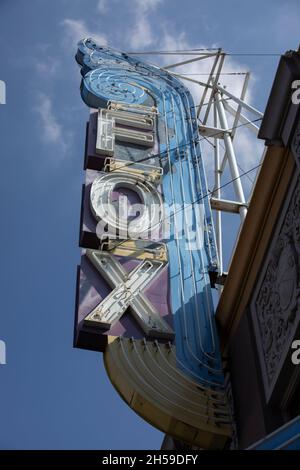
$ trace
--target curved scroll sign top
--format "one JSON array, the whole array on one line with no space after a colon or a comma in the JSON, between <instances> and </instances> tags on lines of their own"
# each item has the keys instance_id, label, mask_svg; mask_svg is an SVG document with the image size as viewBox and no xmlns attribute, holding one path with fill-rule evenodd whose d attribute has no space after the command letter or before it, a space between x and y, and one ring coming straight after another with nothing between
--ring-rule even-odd
<instances>
[{"instance_id":1,"label":"curved scroll sign top","mask_svg":"<svg viewBox=\"0 0 300 470\"><path fill-rule=\"evenodd\" d=\"M189 90L175 77L161 69L109 48L97 46L91 38L79 42L76 59L82 68L81 97L92 110L87 139L86 161L87 179L83 201L81 245L88 249L83 252L78 303L77 345L103 351L108 374L116 388L133 409L151 423L174 437L204 448L222 448L230 436L231 426L224 384L209 276L208 272L217 268L212 220L201 153L194 103ZM132 206L138 200L142 208L127 226L120 214L115 217L115 197L119 202L122 191L126 191L127 202L131 197ZM106 285L101 289L95 280L98 276ZM113 228L113 236L107 227Z\"/></svg>"}]
</instances>

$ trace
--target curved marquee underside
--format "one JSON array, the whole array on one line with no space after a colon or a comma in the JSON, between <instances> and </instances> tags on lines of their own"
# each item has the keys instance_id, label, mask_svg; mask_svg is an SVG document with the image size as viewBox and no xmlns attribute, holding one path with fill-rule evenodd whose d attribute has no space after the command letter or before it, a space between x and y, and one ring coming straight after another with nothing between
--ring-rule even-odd
<instances>
[{"instance_id":1,"label":"curved marquee underside","mask_svg":"<svg viewBox=\"0 0 300 470\"><path fill-rule=\"evenodd\" d=\"M177 364L175 347L169 344L162 344L158 342L112 337L105 351L104 358L106 369L111 381L122 397L134 411L154 426L174 438L204 449L222 449L231 433L231 423L228 413L227 399L222 392L214 391L207 387L202 387L181 371Z\"/></svg>"},{"instance_id":2,"label":"curved marquee underside","mask_svg":"<svg viewBox=\"0 0 300 470\"><path fill-rule=\"evenodd\" d=\"M82 67L81 95L85 103L92 109L87 139L86 158L87 177L83 199L81 231L81 246L88 249L83 252L79 280L78 306L75 345L103 351L107 372L113 384L130 407L154 426L178 439L203 448L223 448L231 436L231 420L226 396L208 271L217 267L212 218L207 197L207 188L201 155L195 108L190 92L177 78L157 67L140 61L109 48L97 46L91 39L83 39L79 44L76 60ZM142 208L137 216L130 220L131 231L126 232L126 222L118 216L114 219L115 199L124 191L128 200L139 201ZM114 237L106 230L108 226L114 228Z\"/></svg>"}]
</instances>

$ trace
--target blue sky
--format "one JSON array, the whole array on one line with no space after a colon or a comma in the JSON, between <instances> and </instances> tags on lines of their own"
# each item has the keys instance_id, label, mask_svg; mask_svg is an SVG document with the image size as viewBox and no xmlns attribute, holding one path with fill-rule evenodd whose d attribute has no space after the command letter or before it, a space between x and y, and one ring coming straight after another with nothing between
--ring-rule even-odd
<instances>
[{"instance_id":1,"label":"blue sky","mask_svg":"<svg viewBox=\"0 0 300 470\"><path fill-rule=\"evenodd\" d=\"M1 198L2 229L1 236L2 255L0 337L7 345L7 365L0 365L0 449L118 449L159 448L163 435L136 416L121 400L106 377L100 353L72 349L76 266L79 260L78 236L85 126L88 112L79 95L80 74L74 59L77 41L86 35L123 50L154 50L220 46L229 52L240 54L255 52L281 53L299 46L300 5L298 0L285 2L274 0L245 2L229 0L225 2L208 2L200 0L109 0L0 0L1 63L0 78L7 83L7 104L0 107L0 140L2 171ZM230 57L227 67L236 70L252 70L254 75L250 98L253 105L263 111L279 58L238 55ZM243 164L247 170L258 157L259 146L245 137L239 150L244 151ZM231 220L227 219L228 238L232 238Z\"/></svg>"}]
</instances>

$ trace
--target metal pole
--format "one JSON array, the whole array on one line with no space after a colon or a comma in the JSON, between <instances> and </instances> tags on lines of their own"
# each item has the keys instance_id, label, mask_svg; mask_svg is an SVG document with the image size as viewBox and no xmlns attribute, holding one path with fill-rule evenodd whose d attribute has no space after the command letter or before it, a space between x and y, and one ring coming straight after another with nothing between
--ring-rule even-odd
<instances>
[{"instance_id":1,"label":"metal pole","mask_svg":"<svg viewBox=\"0 0 300 470\"><path fill-rule=\"evenodd\" d=\"M216 86L218 86L219 76L220 78L220 73L221 73L225 58L225 54L221 52L220 56L220 60L219 62L217 71L212 84L212 90L208 105L207 104L205 115L203 120L203 124L206 124L210 111L210 110L214 96L214 91ZM209 87L209 82L208 85Z\"/></svg>"},{"instance_id":2,"label":"metal pole","mask_svg":"<svg viewBox=\"0 0 300 470\"><path fill-rule=\"evenodd\" d=\"M220 162L219 143L219 139L214 138L214 151L215 173L215 190L213 194L217 199L221 199L221 183ZM216 211L216 239L219 261L219 271L221 275L223 272L223 263L222 242L222 222L221 218L222 216L221 211ZM218 119L216 105L214 102L214 126L217 127L218 125Z\"/></svg>"},{"instance_id":3,"label":"metal pole","mask_svg":"<svg viewBox=\"0 0 300 470\"><path fill-rule=\"evenodd\" d=\"M233 141L235 134L236 130L236 126L238 125L240 115L241 115L242 108L241 104L239 104L237 110L235 111L234 122L233 122L231 135ZM247 90L250 76L250 72L247 72L244 81L241 94L240 96L240 100L244 101ZM222 171L224 171L224 168L226 164L227 158L227 152L225 152L221 167ZM224 107L226 110L225 102L224 100Z\"/></svg>"},{"instance_id":4,"label":"metal pole","mask_svg":"<svg viewBox=\"0 0 300 470\"><path fill-rule=\"evenodd\" d=\"M246 204L244 193L241 182L238 168L235 154L230 134L229 132L224 134L224 141L232 178L235 191L238 202L244 203ZM218 113L219 118L221 126L224 130L228 130L229 128L225 112L222 101L222 98L219 92L216 92L215 97ZM240 207L240 217L243 222L247 214L247 207Z\"/></svg>"},{"instance_id":5,"label":"metal pole","mask_svg":"<svg viewBox=\"0 0 300 470\"><path fill-rule=\"evenodd\" d=\"M213 65L211 69L210 74L207 81L207 85L209 85L213 78L213 74L220 57L221 49L219 49L214 61ZM198 107L197 114L197 118L201 117L200 116L201 110L208 91L208 86L206 86L205 90L204 90Z\"/></svg>"},{"instance_id":6,"label":"metal pole","mask_svg":"<svg viewBox=\"0 0 300 470\"><path fill-rule=\"evenodd\" d=\"M242 100L238 98L227 90L219 85L216 86L219 92L223 93L240 105L257 116L258 118L262 118L263 117L263 113L259 112L259 111Z\"/></svg>"},{"instance_id":7,"label":"metal pole","mask_svg":"<svg viewBox=\"0 0 300 470\"><path fill-rule=\"evenodd\" d=\"M242 111L242 107L240 103L237 108L236 113L233 124L232 138L234 138L235 133L236 131L236 127L238 124L240 115ZM250 74L248 71L245 76L244 82L243 84L242 91L240 97L241 100L244 101L246 94L248 86L250 75Z\"/></svg>"}]
</instances>

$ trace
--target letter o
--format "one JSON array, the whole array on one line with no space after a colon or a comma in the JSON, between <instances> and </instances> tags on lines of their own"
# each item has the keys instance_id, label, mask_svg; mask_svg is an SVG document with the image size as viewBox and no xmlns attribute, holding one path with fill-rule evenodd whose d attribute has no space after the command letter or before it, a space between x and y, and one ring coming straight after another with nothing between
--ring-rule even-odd
<instances>
[{"instance_id":1,"label":"letter o","mask_svg":"<svg viewBox=\"0 0 300 470\"><path fill-rule=\"evenodd\" d=\"M106 222L110 228L119 231L126 231L130 232L130 238L142 238L143 235L161 224L162 216L162 199L158 191L148 180L141 176L133 173L113 172L98 176L92 183L90 195L90 204L91 210L96 220L101 220ZM139 196L143 210L139 216L129 222L116 216L112 200L112 193L120 188L126 188L132 190Z\"/></svg>"}]
</instances>

